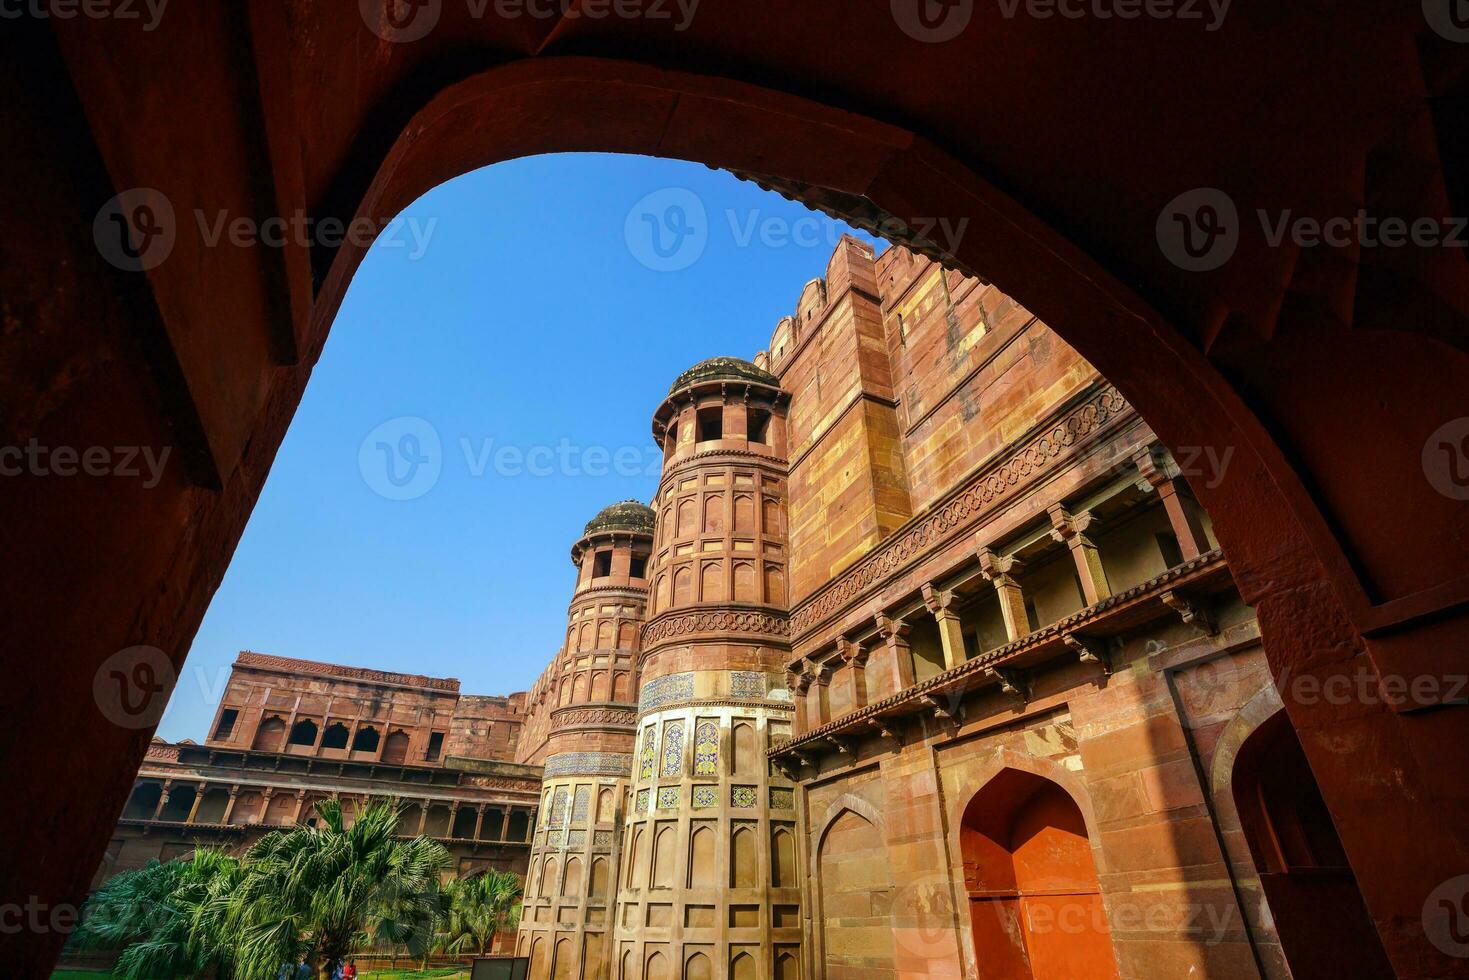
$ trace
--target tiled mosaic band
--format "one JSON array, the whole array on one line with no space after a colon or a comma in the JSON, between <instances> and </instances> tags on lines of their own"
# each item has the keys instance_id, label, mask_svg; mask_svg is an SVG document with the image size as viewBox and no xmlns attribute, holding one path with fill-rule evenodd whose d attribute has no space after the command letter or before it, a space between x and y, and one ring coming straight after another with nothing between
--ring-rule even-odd
<instances>
[{"instance_id":1,"label":"tiled mosaic band","mask_svg":"<svg viewBox=\"0 0 1469 980\"><path fill-rule=\"evenodd\" d=\"M575 775L597 775L629 777L632 770L632 758L631 754L588 752L574 752L550 756L545 762L544 775L546 779Z\"/></svg>"}]
</instances>

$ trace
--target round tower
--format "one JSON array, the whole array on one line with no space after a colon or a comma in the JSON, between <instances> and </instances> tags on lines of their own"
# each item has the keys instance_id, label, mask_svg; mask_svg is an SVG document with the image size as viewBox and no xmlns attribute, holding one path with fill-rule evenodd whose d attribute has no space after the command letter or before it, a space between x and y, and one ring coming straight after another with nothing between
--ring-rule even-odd
<instances>
[{"instance_id":1,"label":"round tower","mask_svg":"<svg viewBox=\"0 0 1469 980\"><path fill-rule=\"evenodd\" d=\"M578 573L563 647L537 688L545 739L531 760L544 764L540 819L533 842L518 944L520 954L531 958L530 980L561 976L596 978L608 976L613 902L619 859L618 827L627 794L634 742L639 634L648 595L648 573L655 523L653 509L633 500L603 508L587 525L570 552Z\"/></svg>"},{"instance_id":2,"label":"round tower","mask_svg":"<svg viewBox=\"0 0 1469 980\"><path fill-rule=\"evenodd\" d=\"M657 525L649 576L651 596L642 642L635 756L614 936L615 977L712 976L779 978L799 976L801 930L794 784L768 766L764 752L772 742L790 737L793 713L783 673L788 656L786 395L773 375L746 360L717 358L696 365L677 378L653 419L654 438L664 447L664 465L656 497Z\"/></svg>"}]
</instances>

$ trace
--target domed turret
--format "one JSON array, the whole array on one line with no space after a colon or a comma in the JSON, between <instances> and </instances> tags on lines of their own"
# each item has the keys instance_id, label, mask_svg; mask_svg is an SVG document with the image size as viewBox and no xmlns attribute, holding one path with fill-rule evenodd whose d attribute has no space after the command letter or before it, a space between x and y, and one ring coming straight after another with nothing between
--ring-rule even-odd
<instances>
[{"instance_id":1,"label":"domed turret","mask_svg":"<svg viewBox=\"0 0 1469 980\"><path fill-rule=\"evenodd\" d=\"M785 446L785 408L788 398L776 376L748 360L724 356L704 359L676 377L667 396L653 416L653 437L664 450L665 468L680 457L705 449L751 450L783 457Z\"/></svg>"},{"instance_id":2,"label":"domed turret","mask_svg":"<svg viewBox=\"0 0 1469 980\"><path fill-rule=\"evenodd\" d=\"M636 532L653 533L656 515L652 508L636 500L629 499L605 507L590 521L584 526L584 535L588 535L617 530Z\"/></svg>"},{"instance_id":3,"label":"domed turret","mask_svg":"<svg viewBox=\"0 0 1469 980\"><path fill-rule=\"evenodd\" d=\"M680 374L671 385L669 391L670 395L697 384L720 381L735 382L752 382L778 389L780 381L772 374L749 361L733 357L721 356L704 360Z\"/></svg>"}]
</instances>

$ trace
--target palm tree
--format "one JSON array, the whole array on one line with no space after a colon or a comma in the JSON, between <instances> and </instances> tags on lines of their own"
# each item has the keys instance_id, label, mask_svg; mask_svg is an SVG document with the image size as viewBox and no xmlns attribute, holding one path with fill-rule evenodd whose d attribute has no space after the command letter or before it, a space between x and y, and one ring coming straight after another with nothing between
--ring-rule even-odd
<instances>
[{"instance_id":1,"label":"palm tree","mask_svg":"<svg viewBox=\"0 0 1469 980\"><path fill-rule=\"evenodd\" d=\"M500 931L514 928L518 923L522 883L514 873L489 870L473 877L453 880L444 885L446 904L441 939L446 950L459 956L467 949L481 955L490 952L495 938Z\"/></svg>"},{"instance_id":2,"label":"palm tree","mask_svg":"<svg viewBox=\"0 0 1469 980\"><path fill-rule=\"evenodd\" d=\"M200 848L190 858L162 863L151 861L141 869L112 877L88 902L82 922L72 941L78 948L122 950L112 974L120 980L152 980L175 977L197 977L213 972L227 974L231 960L230 946L202 941L195 928L196 920L212 895L230 890L242 874L239 861L219 850Z\"/></svg>"},{"instance_id":3,"label":"palm tree","mask_svg":"<svg viewBox=\"0 0 1469 980\"><path fill-rule=\"evenodd\" d=\"M273 980L282 963L292 961L305 947L314 956L324 977L331 962L366 944L372 928L391 941L421 946L431 934L437 907L437 879L449 863L449 854L440 843L424 837L404 841L395 837L399 809L390 801L374 801L347 827L340 800L328 799L315 804L321 824L271 832L254 844L245 855L246 873L237 886L199 919L219 941L234 945L236 975L242 980Z\"/></svg>"}]
</instances>

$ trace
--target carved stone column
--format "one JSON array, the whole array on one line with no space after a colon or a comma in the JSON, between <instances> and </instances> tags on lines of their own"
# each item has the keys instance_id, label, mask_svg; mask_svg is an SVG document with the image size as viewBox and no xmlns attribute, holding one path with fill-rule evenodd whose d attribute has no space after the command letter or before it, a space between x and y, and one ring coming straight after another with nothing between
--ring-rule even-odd
<instances>
[{"instance_id":1,"label":"carved stone column","mask_svg":"<svg viewBox=\"0 0 1469 980\"><path fill-rule=\"evenodd\" d=\"M233 785L229 787L229 799L221 822L225 824L230 823L240 790L239 785Z\"/></svg>"},{"instance_id":2,"label":"carved stone column","mask_svg":"<svg viewBox=\"0 0 1469 980\"><path fill-rule=\"evenodd\" d=\"M854 710L868 704L868 697L865 671L869 653L862 645L839 637L837 641L838 654L845 665L850 702Z\"/></svg>"},{"instance_id":3,"label":"carved stone column","mask_svg":"<svg viewBox=\"0 0 1469 980\"><path fill-rule=\"evenodd\" d=\"M429 805L427 801L419 801L419 821L416 836L423 836L426 824L426 816Z\"/></svg>"},{"instance_id":4,"label":"carved stone column","mask_svg":"<svg viewBox=\"0 0 1469 980\"><path fill-rule=\"evenodd\" d=\"M486 805L481 803L476 806L476 819L473 834L473 839L477 841L480 840L482 831L484 815L486 810Z\"/></svg>"},{"instance_id":5,"label":"carved stone column","mask_svg":"<svg viewBox=\"0 0 1469 980\"><path fill-rule=\"evenodd\" d=\"M979 552L981 574L995 586L999 601L1008 641L1013 641L1030 632L1029 617L1025 608L1023 593L1020 585L1014 576L1023 570L1023 563L1013 556L999 555L987 547L980 547Z\"/></svg>"},{"instance_id":6,"label":"carved stone column","mask_svg":"<svg viewBox=\"0 0 1469 980\"><path fill-rule=\"evenodd\" d=\"M161 813L168 802L170 797L170 791L172 787L172 780L166 780L163 785L158 802L152 817L155 822L161 818Z\"/></svg>"},{"instance_id":7,"label":"carved stone column","mask_svg":"<svg viewBox=\"0 0 1469 980\"><path fill-rule=\"evenodd\" d=\"M876 618L878 629L887 646L883 670L884 678L889 687L888 694L895 694L912 686L915 682L914 670L909 641L912 625L901 619L896 619L885 613L878 613Z\"/></svg>"},{"instance_id":8,"label":"carved stone column","mask_svg":"<svg viewBox=\"0 0 1469 980\"><path fill-rule=\"evenodd\" d=\"M807 694L807 704L806 715L813 728L826 724L831 720L829 685L833 670L827 664L808 661L811 680Z\"/></svg>"},{"instance_id":9,"label":"carved stone column","mask_svg":"<svg viewBox=\"0 0 1469 980\"><path fill-rule=\"evenodd\" d=\"M956 595L951 591L935 589L931 584L923 584L922 594L925 605L937 621L943 650L946 670L954 668L966 659L963 637L959 616L953 608Z\"/></svg>"},{"instance_id":10,"label":"carved stone column","mask_svg":"<svg viewBox=\"0 0 1469 980\"><path fill-rule=\"evenodd\" d=\"M1200 507L1186 488L1181 486L1169 471L1165 457L1158 448L1139 450L1132 458L1143 480L1137 485L1143 490L1156 490L1163 504L1184 559L1192 559L1209 550L1210 546L1202 523Z\"/></svg>"},{"instance_id":11,"label":"carved stone column","mask_svg":"<svg viewBox=\"0 0 1469 980\"><path fill-rule=\"evenodd\" d=\"M198 811L202 802L207 786L206 782L201 782L196 785L194 799L185 822L192 824L195 820Z\"/></svg>"},{"instance_id":12,"label":"carved stone column","mask_svg":"<svg viewBox=\"0 0 1469 980\"><path fill-rule=\"evenodd\" d=\"M794 730L797 735L803 734L811 730L812 726L808 717L806 694L810 686L812 677L803 664L803 669L799 671L788 671L786 678L787 689L791 692L793 705L795 709Z\"/></svg>"},{"instance_id":13,"label":"carved stone column","mask_svg":"<svg viewBox=\"0 0 1469 980\"><path fill-rule=\"evenodd\" d=\"M1084 533L1097 523L1090 510L1070 514L1062 504L1058 503L1047 508L1052 523L1051 538L1067 545L1071 552L1083 593L1086 605L1090 606L1111 595L1111 590L1096 546Z\"/></svg>"},{"instance_id":14,"label":"carved stone column","mask_svg":"<svg viewBox=\"0 0 1469 980\"><path fill-rule=\"evenodd\" d=\"M455 837L455 829L460 802L456 800L450 803L447 831L447 835L450 839Z\"/></svg>"},{"instance_id":15,"label":"carved stone column","mask_svg":"<svg viewBox=\"0 0 1469 980\"><path fill-rule=\"evenodd\" d=\"M305 789L296 791L296 805L292 820L292 825L299 825L302 818L306 796Z\"/></svg>"}]
</instances>

